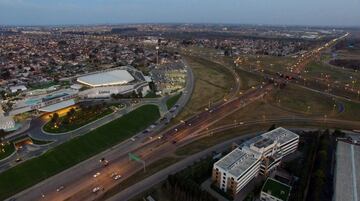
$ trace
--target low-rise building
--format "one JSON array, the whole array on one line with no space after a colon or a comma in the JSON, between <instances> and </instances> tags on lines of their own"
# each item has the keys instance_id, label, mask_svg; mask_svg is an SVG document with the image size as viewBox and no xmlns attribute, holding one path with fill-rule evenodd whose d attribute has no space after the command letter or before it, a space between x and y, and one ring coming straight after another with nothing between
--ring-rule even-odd
<instances>
[{"instance_id":1,"label":"low-rise building","mask_svg":"<svg viewBox=\"0 0 360 201\"><path fill-rule=\"evenodd\" d=\"M10 116L0 116L0 129L7 131L5 130L11 130L15 128L15 123L14 119Z\"/></svg>"},{"instance_id":2,"label":"low-rise building","mask_svg":"<svg viewBox=\"0 0 360 201\"><path fill-rule=\"evenodd\" d=\"M16 86L10 86L9 89L11 92L12 93L14 93L20 91L26 91L27 89L27 87L23 85L18 85Z\"/></svg>"},{"instance_id":3,"label":"low-rise building","mask_svg":"<svg viewBox=\"0 0 360 201\"><path fill-rule=\"evenodd\" d=\"M57 106L51 108L57 109L55 108L62 109L59 107L68 107L75 103L75 101L69 101L78 97L78 92L77 90L67 89L63 89L48 94L36 96L30 96L20 100L15 101L12 110L8 113L11 115L15 115L35 110L39 110L41 111L44 107L47 112L51 112L52 111L48 111L48 106L55 105Z\"/></svg>"},{"instance_id":4,"label":"low-rise building","mask_svg":"<svg viewBox=\"0 0 360 201\"><path fill-rule=\"evenodd\" d=\"M251 139L245 142L228 154L214 164L213 169L212 180L217 187L223 191L233 195L238 193L242 189L254 178L260 174L267 176L272 171L279 165L283 157L297 150L299 139L299 135L280 127L278 128Z\"/></svg>"}]
</instances>

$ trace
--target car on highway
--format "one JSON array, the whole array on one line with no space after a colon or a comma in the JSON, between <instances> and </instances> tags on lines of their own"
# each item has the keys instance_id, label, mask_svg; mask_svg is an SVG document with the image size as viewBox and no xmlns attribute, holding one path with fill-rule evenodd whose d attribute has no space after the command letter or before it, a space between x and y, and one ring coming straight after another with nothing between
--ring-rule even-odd
<instances>
[{"instance_id":1,"label":"car on highway","mask_svg":"<svg viewBox=\"0 0 360 201\"><path fill-rule=\"evenodd\" d=\"M61 186L57 188L56 191L59 192L63 190L64 188L64 186Z\"/></svg>"},{"instance_id":2,"label":"car on highway","mask_svg":"<svg viewBox=\"0 0 360 201\"><path fill-rule=\"evenodd\" d=\"M105 168L109 163L108 159L107 161L104 157L100 159L99 161Z\"/></svg>"},{"instance_id":3,"label":"car on highway","mask_svg":"<svg viewBox=\"0 0 360 201\"><path fill-rule=\"evenodd\" d=\"M101 187L99 186L95 187L92 189L93 194L94 193L96 193L101 190Z\"/></svg>"},{"instance_id":4,"label":"car on highway","mask_svg":"<svg viewBox=\"0 0 360 201\"><path fill-rule=\"evenodd\" d=\"M94 174L93 177L95 178L99 176L100 174L100 172L98 172Z\"/></svg>"},{"instance_id":5,"label":"car on highway","mask_svg":"<svg viewBox=\"0 0 360 201\"><path fill-rule=\"evenodd\" d=\"M117 174L117 172L112 172L110 176L112 178L116 176Z\"/></svg>"},{"instance_id":6,"label":"car on highway","mask_svg":"<svg viewBox=\"0 0 360 201\"><path fill-rule=\"evenodd\" d=\"M131 138L130 140L134 142L135 140L135 138Z\"/></svg>"},{"instance_id":7,"label":"car on highway","mask_svg":"<svg viewBox=\"0 0 360 201\"><path fill-rule=\"evenodd\" d=\"M109 176L115 180L117 180L121 178L123 176L120 175L116 172L111 172L113 173Z\"/></svg>"},{"instance_id":8,"label":"car on highway","mask_svg":"<svg viewBox=\"0 0 360 201\"><path fill-rule=\"evenodd\" d=\"M123 176L119 175L115 175L117 176L113 177L114 180L117 180L121 178Z\"/></svg>"}]
</instances>

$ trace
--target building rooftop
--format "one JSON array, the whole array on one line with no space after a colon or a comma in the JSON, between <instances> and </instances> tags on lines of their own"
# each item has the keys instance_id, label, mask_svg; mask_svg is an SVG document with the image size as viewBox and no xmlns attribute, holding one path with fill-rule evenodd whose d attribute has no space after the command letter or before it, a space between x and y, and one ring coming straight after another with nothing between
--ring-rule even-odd
<instances>
[{"instance_id":1,"label":"building rooftop","mask_svg":"<svg viewBox=\"0 0 360 201\"><path fill-rule=\"evenodd\" d=\"M126 70L114 70L112 71L108 71L100 73L93 74L80 77L77 80L78 82L89 86L96 87L114 85L119 85L126 84L136 79Z\"/></svg>"},{"instance_id":2,"label":"building rooftop","mask_svg":"<svg viewBox=\"0 0 360 201\"><path fill-rule=\"evenodd\" d=\"M274 146L278 143L282 144L290 141L299 137L298 135L294 133L283 128L280 127L278 128L248 140L242 144L239 148L235 149L214 164L217 166L228 172L234 176L237 177L241 176L244 172L260 159L262 154L262 148L266 149L269 147ZM277 158L281 157L281 155L275 154L272 157Z\"/></svg>"},{"instance_id":3,"label":"building rooftop","mask_svg":"<svg viewBox=\"0 0 360 201\"><path fill-rule=\"evenodd\" d=\"M352 200L356 200L360 191L360 176L358 167L360 166L360 146L355 145L347 143L342 141L338 141L336 151L336 157L335 176L334 180L335 182L334 197L334 201Z\"/></svg>"},{"instance_id":4,"label":"building rooftop","mask_svg":"<svg viewBox=\"0 0 360 201\"><path fill-rule=\"evenodd\" d=\"M64 101L54 104L39 109L39 111L48 112L53 112L70 106L75 105L75 100L73 99L69 99L71 100Z\"/></svg>"},{"instance_id":5,"label":"building rooftop","mask_svg":"<svg viewBox=\"0 0 360 201\"><path fill-rule=\"evenodd\" d=\"M238 148L236 148L217 162L214 164L221 168L227 171L231 174L236 177L238 177L242 174L249 168L258 160L260 159L260 156L249 154L243 151Z\"/></svg>"},{"instance_id":6,"label":"building rooftop","mask_svg":"<svg viewBox=\"0 0 360 201\"><path fill-rule=\"evenodd\" d=\"M266 133L262 134L263 137L271 139L274 141L276 141L281 144L285 143L293 139L299 138L300 137L296 134L288 130L281 127L279 127L275 129Z\"/></svg>"},{"instance_id":7,"label":"building rooftop","mask_svg":"<svg viewBox=\"0 0 360 201\"><path fill-rule=\"evenodd\" d=\"M278 143L283 144L299 137L298 135L292 132L281 127L277 128L261 135L248 140L242 144L241 143L241 147L246 149L246 147L251 148L249 147L253 146L259 149L264 148L265 148L271 145L275 142Z\"/></svg>"},{"instance_id":8,"label":"building rooftop","mask_svg":"<svg viewBox=\"0 0 360 201\"><path fill-rule=\"evenodd\" d=\"M291 189L291 187L276 180L271 178L268 178L265 183L262 189L262 192L264 192L272 196L284 201L287 201L289 197Z\"/></svg>"},{"instance_id":9,"label":"building rooftop","mask_svg":"<svg viewBox=\"0 0 360 201\"><path fill-rule=\"evenodd\" d=\"M263 136L260 140L254 143L254 146L260 149L260 148L264 148L269 146L273 144L274 142L274 140L269 138L263 138Z\"/></svg>"}]
</instances>

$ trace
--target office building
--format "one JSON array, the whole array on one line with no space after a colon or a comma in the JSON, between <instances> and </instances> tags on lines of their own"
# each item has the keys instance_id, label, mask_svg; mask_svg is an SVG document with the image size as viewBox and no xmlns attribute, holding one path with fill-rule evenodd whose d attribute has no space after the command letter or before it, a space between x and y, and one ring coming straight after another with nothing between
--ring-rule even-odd
<instances>
[{"instance_id":1,"label":"office building","mask_svg":"<svg viewBox=\"0 0 360 201\"><path fill-rule=\"evenodd\" d=\"M238 193L242 189L254 178L260 174L266 176L279 165L283 157L297 150L299 139L299 135L280 127L278 128L251 139L245 142L228 154L214 164L213 169L212 179L216 186L220 188L223 191L233 195Z\"/></svg>"}]
</instances>

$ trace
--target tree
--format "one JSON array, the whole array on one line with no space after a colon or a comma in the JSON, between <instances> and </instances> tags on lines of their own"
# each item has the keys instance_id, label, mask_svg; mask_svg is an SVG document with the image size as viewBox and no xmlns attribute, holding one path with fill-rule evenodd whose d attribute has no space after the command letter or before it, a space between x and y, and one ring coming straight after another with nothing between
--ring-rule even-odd
<instances>
[{"instance_id":1,"label":"tree","mask_svg":"<svg viewBox=\"0 0 360 201\"><path fill-rule=\"evenodd\" d=\"M272 131L272 130L276 129L276 125L275 124L271 124L273 125L268 129L268 131Z\"/></svg>"},{"instance_id":2,"label":"tree","mask_svg":"<svg viewBox=\"0 0 360 201\"><path fill-rule=\"evenodd\" d=\"M49 121L53 124L51 125L55 125L59 120L59 114L58 113L54 113L52 116L51 120Z\"/></svg>"},{"instance_id":3,"label":"tree","mask_svg":"<svg viewBox=\"0 0 360 201\"><path fill-rule=\"evenodd\" d=\"M134 91L132 91L131 96L131 98L137 98L138 96L136 92Z\"/></svg>"},{"instance_id":4,"label":"tree","mask_svg":"<svg viewBox=\"0 0 360 201\"><path fill-rule=\"evenodd\" d=\"M149 82L149 88L152 89L150 90L155 92L156 90L156 86L154 82Z\"/></svg>"},{"instance_id":5,"label":"tree","mask_svg":"<svg viewBox=\"0 0 360 201\"><path fill-rule=\"evenodd\" d=\"M4 136L5 137L7 133L2 129L0 129L0 143L4 142L3 141Z\"/></svg>"}]
</instances>

